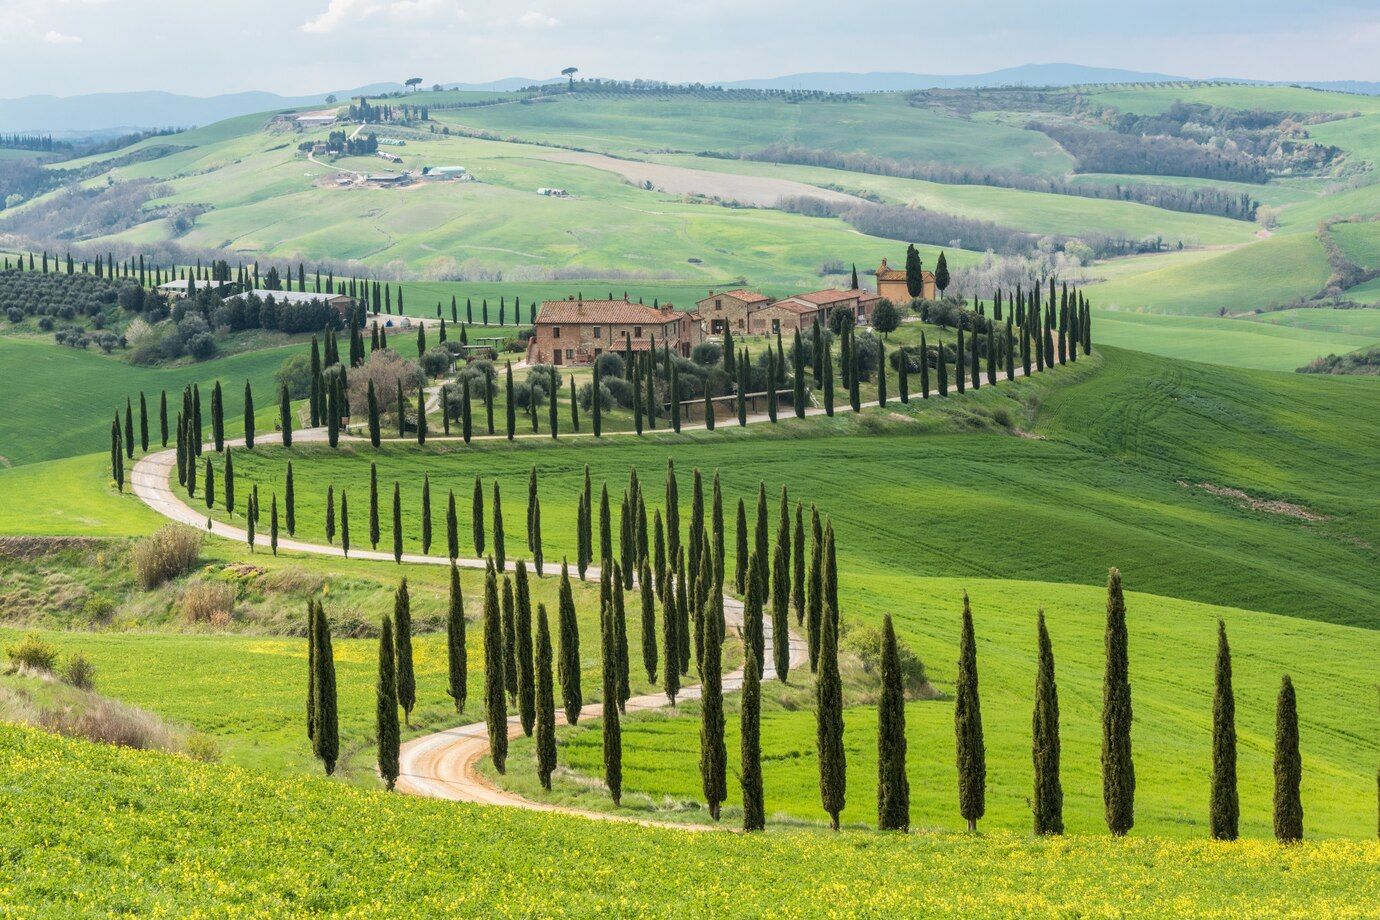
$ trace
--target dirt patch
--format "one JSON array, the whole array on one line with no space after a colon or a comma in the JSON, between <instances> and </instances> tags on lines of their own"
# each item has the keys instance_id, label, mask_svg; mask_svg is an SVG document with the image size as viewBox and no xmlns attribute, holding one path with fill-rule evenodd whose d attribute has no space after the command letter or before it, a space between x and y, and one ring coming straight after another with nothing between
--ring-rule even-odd
<instances>
[{"instance_id":1,"label":"dirt patch","mask_svg":"<svg viewBox=\"0 0 1380 920\"><path fill-rule=\"evenodd\" d=\"M0 558L28 561L34 560L73 550L86 551L95 549L103 545L103 541L98 538L80 537L18 537L0 537Z\"/></svg>"},{"instance_id":2,"label":"dirt patch","mask_svg":"<svg viewBox=\"0 0 1380 920\"><path fill-rule=\"evenodd\" d=\"M1327 517L1302 505L1285 501L1261 499L1250 495L1243 490L1206 483L1191 484L1179 479L1178 484L1185 488L1197 488L1219 497L1226 498L1250 510L1289 517L1310 522L1319 522L1326 521Z\"/></svg>"}]
</instances>

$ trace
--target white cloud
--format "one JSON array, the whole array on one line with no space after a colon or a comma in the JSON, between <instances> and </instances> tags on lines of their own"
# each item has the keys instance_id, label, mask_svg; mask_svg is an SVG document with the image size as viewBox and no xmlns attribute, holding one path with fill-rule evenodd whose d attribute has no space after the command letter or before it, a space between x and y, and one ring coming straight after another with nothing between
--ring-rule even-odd
<instances>
[{"instance_id":1,"label":"white cloud","mask_svg":"<svg viewBox=\"0 0 1380 920\"><path fill-rule=\"evenodd\" d=\"M44 42L51 44L60 45L81 43L81 36L65 34L55 30L48 30L44 36Z\"/></svg>"},{"instance_id":2,"label":"white cloud","mask_svg":"<svg viewBox=\"0 0 1380 920\"><path fill-rule=\"evenodd\" d=\"M301 32L324 34L376 17L381 17L395 24L416 26L425 24L432 25L449 21L460 21L466 18L465 11L448 0L329 0L327 8L301 25Z\"/></svg>"},{"instance_id":3,"label":"white cloud","mask_svg":"<svg viewBox=\"0 0 1380 920\"><path fill-rule=\"evenodd\" d=\"M551 29L560 25L559 20L541 12L529 10L520 17L518 21L522 27L532 29Z\"/></svg>"}]
</instances>

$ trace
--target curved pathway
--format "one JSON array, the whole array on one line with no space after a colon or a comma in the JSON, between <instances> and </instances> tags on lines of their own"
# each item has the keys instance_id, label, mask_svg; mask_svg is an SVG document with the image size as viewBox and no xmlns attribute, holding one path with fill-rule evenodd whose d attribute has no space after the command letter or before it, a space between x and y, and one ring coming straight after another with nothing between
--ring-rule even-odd
<instances>
[{"instance_id":1,"label":"curved pathway","mask_svg":"<svg viewBox=\"0 0 1380 920\"><path fill-rule=\"evenodd\" d=\"M400 774L396 787L403 792L451 800L576 814L593 818L661 825L670 823L533 801L498 787L479 774L477 764L491 752L486 723L479 722L446 729L408 741L400 750ZM247 541L246 530L210 518L185 502L169 483L176 461L176 450L167 449L141 457L131 472L131 492L143 502L166 517L226 539ZM279 550L345 557L340 547L279 538ZM624 711L631 713L669 707L671 703L662 692L629 698ZM725 624L742 632L743 604L735 598L724 595ZM807 662L807 648L800 636L789 635L791 669L798 670ZM403 563L449 566L449 558L417 554L403 554ZM393 562L392 553L356 549L350 558ZM725 693L741 690L743 675L741 668L722 677ZM294 433L294 443L324 441L325 433L320 428ZM602 714L602 703L589 703L581 709L581 720L599 719ZM677 700L699 699L701 688L697 685L682 687ZM523 735L519 718L515 714L508 719L509 739ZM484 569L486 560L460 558L455 563L463 568ZM765 646L770 649L774 640L770 618L764 617ZM585 581L597 583L601 575L598 567L588 568ZM556 712L556 725L566 724L563 711ZM775 680L775 670L768 670L762 680ZM243 438L227 442L228 446L244 446ZM706 829L701 825L680 825L687 828Z\"/></svg>"}]
</instances>

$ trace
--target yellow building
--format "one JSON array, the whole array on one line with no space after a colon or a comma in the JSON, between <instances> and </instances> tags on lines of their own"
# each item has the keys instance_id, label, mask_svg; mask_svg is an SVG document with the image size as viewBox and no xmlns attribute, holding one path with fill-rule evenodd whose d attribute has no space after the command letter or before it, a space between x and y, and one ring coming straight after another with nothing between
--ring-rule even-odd
<instances>
[{"instance_id":1,"label":"yellow building","mask_svg":"<svg viewBox=\"0 0 1380 920\"><path fill-rule=\"evenodd\" d=\"M907 285L906 272L902 269L890 268L885 257L875 274L878 295L897 304L903 304L912 299ZM933 272L921 269L922 287L921 298L929 300L937 299L938 293Z\"/></svg>"}]
</instances>

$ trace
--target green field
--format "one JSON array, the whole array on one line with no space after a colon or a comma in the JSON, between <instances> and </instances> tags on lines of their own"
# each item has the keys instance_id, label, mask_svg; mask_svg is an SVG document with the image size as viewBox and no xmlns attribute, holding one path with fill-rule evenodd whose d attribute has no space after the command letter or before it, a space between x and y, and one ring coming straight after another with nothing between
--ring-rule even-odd
<instances>
[{"instance_id":1,"label":"green field","mask_svg":"<svg viewBox=\"0 0 1380 920\"><path fill-rule=\"evenodd\" d=\"M1224 913L1266 917L1290 912L1359 919L1375 899L1380 853L1373 842L1312 842L1283 850L1264 842L1220 843L1080 837L1031 842L1014 835L826 835L796 831L747 836L719 834L688 839L680 832L428 801L355 790L313 779L282 780L232 768L199 765L181 758L92 746L7 726L0 730L0 768L10 780L0 798L15 827L4 885L7 902L31 915L86 913L283 915L310 912L376 917L452 914L683 916L863 914L1000 917L1020 913L1065 914L1084 912L1091 905L1149 916Z\"/></svg>"},{"instance_id":2,"label":"green field","mask_svg":"<svg viewBox=\"0 0 1380 920\"><path fill-rule=\"evenodd\" d=\"M109 427L118 403L122 413L126 395L133 399L136 438L138 434L138 393L143 390L148 402L151 441L159 440L159 393L169 391L169 426L174 425L183 387L197 382L208 414L211 386L219 378L224 390L227 430L238 431L242 423L244 382L248 378L256 395L256 416L276 420L274 373L299 346L263 350L172 368L140 367L99 353L62 347L41 339L6 336L0 338L0 367L6 368L11 406L0 418L0 464L16 465L109 449Z\"/></svg>"},{"instance_id":3,"label":"green field","mask_svg":"<svg viewBox=\"0 0 1380 920\"><path fill-rule=\"evenodd\" d=\"M1128 595L1137 785L1136 832L1165 837L1207 837L1206 791L1210 783L1210 717L1217 618L1227 623L1232 649L1241 753L1238 767L1244 835L1270 837L1274 701L1282 672L1289 672L1299 691L1307 772L1305 803L1310 835L1371 838L1372 757L1356 731L1374 707L1374 689L1366 678L1380 646L1372 630L1303 624L1280 617L1141 594ZM1046 610L1059 680L1065 821L1071 834L1105 832L1099 760L1105 590L1046 583L896 576L872 581L866 598L846 615L871 621L893 612L899 635L926 661L930 681L950 698L909 703L906 710L913 826L954 833L964 828L955 800L953 687L962 593L970 593L976 625L987 758L986 828L1028 833L1032 776L1030 756L1031 689L1035 680L1035 608ZM624 733L625 789L633 810L680 820L708 821L707 810L687 805L703 801L698 774L682 765L698 761L699 709L687 703L688 713L675 717L653 712L631 719ZM810 674L793 672L794 695L769 685L762 731L766 810L780 821L827 822L819 801ZM877 709L855 698L844 714L849 767L846 823L875 825ZM602 737L597 723L562 730L561 763L576 771L554 791L559 798L584 807L609 808L606 796L586 781L602 774ZM526 795L537 794L530 742L515 744L510 782ZM735 705L728 720L729 764L738 764L738 724ZM729 804L741 803L739 786L730 779Z\"/></svg>"}]
</instances>

